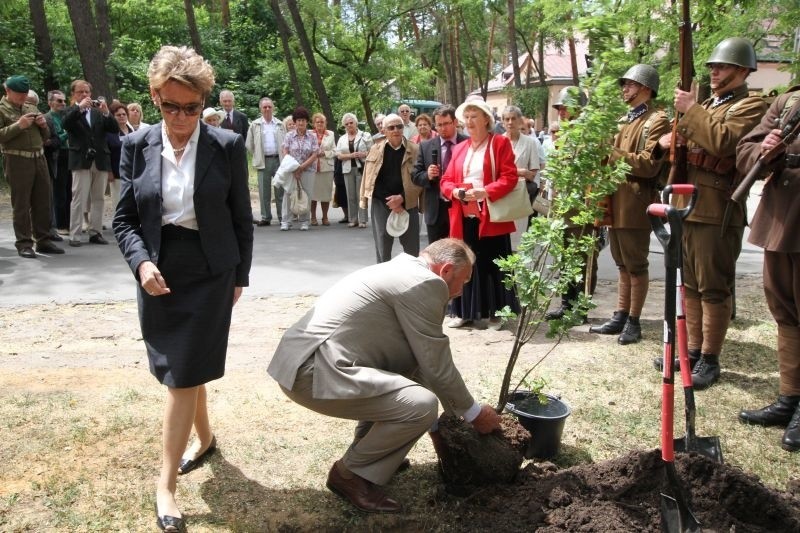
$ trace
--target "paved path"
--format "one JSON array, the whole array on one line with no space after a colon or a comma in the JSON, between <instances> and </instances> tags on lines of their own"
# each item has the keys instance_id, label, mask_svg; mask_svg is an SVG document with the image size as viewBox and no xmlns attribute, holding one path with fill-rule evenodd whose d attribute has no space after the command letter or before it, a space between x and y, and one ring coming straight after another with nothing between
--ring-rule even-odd
<instances>
[{"instance_id":1,"label":"paved path","mask_svg":"<svg viewBox=\"0 0 800 533\"><path fill-rule=\"evenodd\" d=\"M280 232L278 226L255 227L254 257L251 273L251 286L244 292L244 297L279 295L319 294L343 276L361 267L374 263L375 257L371 229L352 229L336 223L341 217L341 209L331 209L331 227L313 227L307 232L296 231ZM116 301L135 298L135 281L116 246L110 230L103 233L111 243L107 246L85 244L79 248L70 248L63 243L66 253L60 256L41 256L37 259L23 259L17 255L10 221L0 222L0 306L50 303ZM739 272L743 274L761 272L762 251L745 243L739 262ZM651 242L651 279L664 279L662 248L654 237ZM617 271L606 248L599 256L599 279L615 280ZM751 214L758 199L751 195ZM396 242L394 250L398 254L401 246ZM428 241L424 233L421 238L423 245ZM513 243L518 242L518 233L513 236Z\"/></svg>"}]
</instances>

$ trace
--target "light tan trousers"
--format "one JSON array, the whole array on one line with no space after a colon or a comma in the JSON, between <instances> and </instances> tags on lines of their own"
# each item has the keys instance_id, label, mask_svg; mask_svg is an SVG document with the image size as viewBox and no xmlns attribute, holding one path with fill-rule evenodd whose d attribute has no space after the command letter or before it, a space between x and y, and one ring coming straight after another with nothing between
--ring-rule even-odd
<instances>
[{"instance_id":1,"label":"light tan trousers","mask_svg":"<svg viewBox=\"0 0 800 533\"><path fill-rule=\"evenodd\" d=\"M292 390L282 389L289 398L301 405L323 415L359 421L356 428L354 441L342 458L344 465L351 471L365 479L379 485L386 485L417 440L431 427L438 416L438 399L434 394L420 385L410 386L375 397L337 400L313 398L312 392L314 360L313 356L299 368Z\"/></svg>"}]
</instances>

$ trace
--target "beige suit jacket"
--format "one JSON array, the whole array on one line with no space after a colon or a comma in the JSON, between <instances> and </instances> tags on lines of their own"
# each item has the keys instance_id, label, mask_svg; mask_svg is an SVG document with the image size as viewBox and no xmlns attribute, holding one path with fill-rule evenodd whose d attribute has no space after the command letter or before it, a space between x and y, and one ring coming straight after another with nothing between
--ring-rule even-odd
<instances>
[{"instance_id":1,"label":"beige suit jacket","mask_svg":"<svg viewBox=\"0 0 800 533\"><path fill-rule=\"evenodd\" d=\"M286 331L268 367L268 373L285 388L291 390L299 367L314 353L313 397L317 399L349 399L374 397L418 383L435 393L445 410L460 416L475 404L452 360L449 339L443 332L442 325L449 294L446 283L429 269L424 259L402 254L388 262L364 268L343 279L322 295L314 307L299 321Z\"/></svg>"}]
</instances>

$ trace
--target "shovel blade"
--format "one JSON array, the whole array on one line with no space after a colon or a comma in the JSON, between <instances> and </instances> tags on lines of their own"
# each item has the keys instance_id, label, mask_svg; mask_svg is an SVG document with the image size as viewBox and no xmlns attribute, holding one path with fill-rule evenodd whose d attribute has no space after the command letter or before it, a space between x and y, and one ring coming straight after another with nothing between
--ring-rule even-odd
<instances>
[{"instance_id":1,"label":"shovel blade","mask_svg":"<svg viewBox=\"0 0 800 533\"><path fill-rule=\"evenodd\" d=\"M705 456L719 463L724 463L723 458L720 439L716 436L708 437L695 437L690 439L685 436L683 437L674 439L674 451L677 453L682 453L695 452Z\"/></svg>"},{"instance_id":2,"label":"shovel blade","mask_svg":"<svg viewBox=\"0 0 800 533\"><path fill-rule=\"evenodd\" d=\"M665 533L701 533L701 529L699 524L690 510L686 508L685 513L681 512L679 505L675 498L661 492L661 530Z\"/></svg>"}]
</instances>

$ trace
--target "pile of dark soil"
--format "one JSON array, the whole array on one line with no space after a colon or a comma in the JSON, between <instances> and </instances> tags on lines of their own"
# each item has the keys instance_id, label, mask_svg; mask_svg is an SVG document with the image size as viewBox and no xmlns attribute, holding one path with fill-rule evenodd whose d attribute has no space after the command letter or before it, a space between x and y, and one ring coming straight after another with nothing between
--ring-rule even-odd
<instances>
[{"instance_id":1,"label":"pile of dark soil","mask_svg":"<svg viewBox=\"0 0 800 533\"><path fill-rule=\"evenodd\" d=\"M461 502L463 531L538 531L542 532L571 531L617 532L660 531L660 492L670 493L659 450L634 452L614 460L559 469L553 463L531 463L521 470L512 484L483 487ZM692 509L704 531L767 532L800 532L800 495L779 492L766 487L756 478L735 467L717 463L697 454L681 454L676 457L676 467L681 481L690 492Z\"/></svg>"}]
</instances>

